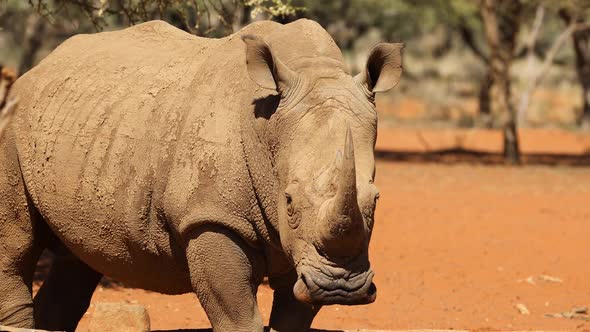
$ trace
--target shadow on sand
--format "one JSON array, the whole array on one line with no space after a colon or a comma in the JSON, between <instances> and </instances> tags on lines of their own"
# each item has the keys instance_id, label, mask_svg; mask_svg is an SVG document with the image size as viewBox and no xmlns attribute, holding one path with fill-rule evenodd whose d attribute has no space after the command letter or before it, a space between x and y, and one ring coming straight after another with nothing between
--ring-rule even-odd
<instances>
[{"instance_id":1,"label":"shadow on sand","mask_svg":"<svg viewBox=\"0 0 590 332\"><path fill-rule=\"evenodd\" d=\"M502 165L506 164L503 155L496 153L479 152L461 149L454 149L434 151L431 152L391 151L377 149L375 152L375 158L379 160L424 163L438 163L447 164L466 163L488 165ZM590 154L580 155L550 154L525 154L521 156L521 160L524 165L570 166L590 166Z\"/></svg>"}]
</instances>

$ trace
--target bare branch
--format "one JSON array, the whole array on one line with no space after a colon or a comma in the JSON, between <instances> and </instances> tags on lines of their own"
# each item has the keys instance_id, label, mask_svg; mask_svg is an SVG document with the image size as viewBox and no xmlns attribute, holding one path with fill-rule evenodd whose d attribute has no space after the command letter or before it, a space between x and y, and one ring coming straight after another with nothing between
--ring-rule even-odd
<instances>
[{"instance_id":1,"label":"bare branch","mask_svg":"<svg viewBox=\"0 0 590 332\"><path fill-rule=\"evenodd\" d=\"M576 30L580 28L576 20L572 20L567 27L554 41L546 55L543 62L536 72L534 70L534 54L533 50L537 32L533 30L531 39L532 41L530 46L529 44L529 58L528 69L530 74L527 86L520 99L518 110L518 122L522 124L526 123L526 116L532 94L539 85L548 72L552 64L557 53L566 41ZM541 15L541 21L543 13L539 14L539 10L537 10L538 15ZM537 22L537 16L535 19L535 25Z\"/></svg>"},{"instance_id":2,"label":"bare branch","mask_svg":"<svg viewBox=\"0 0 590 332\"><path fill-rule=\"evenodd\" d=\"M472 51L475 55L479 57L486 65L489 61L488 57L480 48L477 44L474 36L473 32L462 19L458 26L459 32L462 39L465 43Z\"/></svg>"},{"instance_id":3,"label":"bare branch","mask_svg":"<svg viewBox=\"0 0 590 332\"><path fill-rule=\"evenodd\" d=\"M541 28L545 13L545 8L543 5L539 5L537 8L531 32L528 37L525 44L527 48L529 56L534 54L532 50L534 49L539 32Z\"/></svg>"},{"instance_id":4,"label":"bare branch","mask_svg":"<svg viewBox=\"0 0 590 332\"><path fill-rule=\"evenodd\" d=\"M573 22L558 36L552 45L550 49L546 55L543 63L539 71L535 81L536 86L542 80L547 73L557 53L564 43L570 37L572 33L578 29L578 23Z\"/></svg>"}]
</instances>

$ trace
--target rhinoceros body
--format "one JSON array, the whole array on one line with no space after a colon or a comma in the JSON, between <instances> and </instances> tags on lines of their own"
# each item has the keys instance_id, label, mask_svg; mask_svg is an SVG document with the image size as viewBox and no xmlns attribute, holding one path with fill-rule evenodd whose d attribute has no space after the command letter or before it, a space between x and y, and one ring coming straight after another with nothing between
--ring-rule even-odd
<instances>
[{"instance_id":1,"label":"rhinoceros body","mask_svg":"<svg viewBox=\"0 0 590 332\"><path fill-rule=\"evenodd\" d=\"M219 40L194 37L161 21L132 27L124 31L74 37L66 42L18 82L14 92L20 95L20 109L27 109L17 118L15 135L23 177L32 200L50 226L67 247L93 268L133 286L169 293L187 292L191 290L186 259L177 253L184 251L182 238L202 221L220 220L250 242L257 243L269 233L253 214L256 201L244 154L242 134L249 135L246 127L254 124L254 99L265 96L246 73L243 43L238 35ZM266 34L278 24L266 22L251 28Z\"/></svg>"},{"instance_id":2,"label":"rhinoceros body","mask_svg":"<svg viewBox=\"0 0 590 332\"><path fill-rule=\"evenodd\" d=\"M315 297L326 281L317 277L312 284L293 269L308 260L306 252L322 246L309 239L304 247L287 244L287 231L312 233L313 221L299 227L291 222L282 224L281 213L294 219L290 204L282 210L283 191L291 205L290 183L299 183L301 179L282 180L281 173L292 173L293 166L285 166L293 148L282 148L278 138L290 134L284 123L293 122L289 128L306 127L294 119L272 122L286 100L305 102L305 94L290 93L304 80L286 79L287 73L319 73L320 79L346 80L345 94L356 84L344 72L340 51L328 34L314 22L302 20L286 25L270 22L255 23L223 39L198 38L157 20L116 32L74 36L16 82L12 93L20 99L12 124L0 140L0 238L7 253L0 276L6 281L0 290L9 295L0 301L0 324L59 329L74 329L100 276L106 274L130 286L171 294L196 291L216 330L250 330L262 327L259 317L242 297L257 286L263 276L269 276L280 297L275 295L276 316L273 330L306 329L322 303ZM348 131L311 133L310 144L316 139L340 138L335 145L317 146L321 154L307 156L325 165L332 165L337 148L347 141L344 156L338 154L335 167L322 166L314 177L328 193L340 187L322 184L350 163L353 184L363 179L372 183L375 116L367 113L365 121L326 120L330 128L348 126ZM358 184L350 190L360 207L338 215L357 216L356 235L357 254L315 255L332 265L353 266L338 285L348 292L366 293L372 276L366 256L367 239L361 222L373 205L363 205L363 197L374 200L372 191ZM58 252L58 263L34 304L22 285L30 284L30 271L44 247ZM56 298L53 292L64 288L66 270L89 276L73 282L75 310L44 313ZM339 100L342 91L331 89L319 104L332 109L330 97ZM281 318L281 311L300 312L302 323L288 323L290 318ZM306 219L305 213L321 207L302 203L294 215ZM240 294L219 295L224 289L233 290ZM365 97L361 89L352 93L357 99ZM230 296L237 299L217 301L212 298ZM274 92L263 85L277 83ZM324 304L347 302L340 298ZM352 286L340 285L347 279ZM264 47L272 48L265 56ZM232 274L245 276L238 280Z\"/></svg>"}]
</instances>

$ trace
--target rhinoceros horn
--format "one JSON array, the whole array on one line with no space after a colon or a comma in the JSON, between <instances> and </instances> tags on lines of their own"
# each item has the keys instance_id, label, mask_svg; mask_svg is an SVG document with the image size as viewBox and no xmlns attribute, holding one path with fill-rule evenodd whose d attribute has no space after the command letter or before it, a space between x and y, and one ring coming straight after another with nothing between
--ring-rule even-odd
<instances>
[{"instance_id":1,"label":"rhinoceros horn","mask_svg":"<svg viewBox=\"0 0 590 332\"><path fill-rule=\"evenodd\" d=\"M354 149L354 145L350 127L347 128L343 157L340 151L337 152L337 156L335 161L338 174L336 177L335 183L337 188L335 196L328 201L323 215L321 235L321 245L326 253L335 256L348 256L358 249L363 242L364 238L364 226L357 199L356 176Z\"/></svg>"}]
</instances>

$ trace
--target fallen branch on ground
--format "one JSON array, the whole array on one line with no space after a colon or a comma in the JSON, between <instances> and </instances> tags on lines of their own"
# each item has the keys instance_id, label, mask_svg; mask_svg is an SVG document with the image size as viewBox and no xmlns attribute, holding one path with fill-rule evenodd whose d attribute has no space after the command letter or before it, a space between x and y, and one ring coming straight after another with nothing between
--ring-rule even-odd
<instances>
[{"instance_id":1,"label":"fallen branch on ground","mask_svg":"<svg viewBox=\"0 0 590 332\"><path fill-rule=\"evenodd\" d=\"M581 308L574 308L570 311L560 313L546 314L545 315L546 317L559 318L575 319L587 321L590 321L590 315L588 315L588 308L584 307L579 307Z\"/></svg>"}]
</instances>

